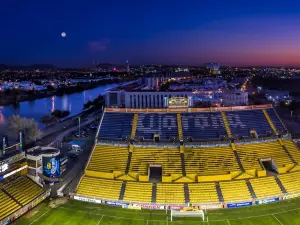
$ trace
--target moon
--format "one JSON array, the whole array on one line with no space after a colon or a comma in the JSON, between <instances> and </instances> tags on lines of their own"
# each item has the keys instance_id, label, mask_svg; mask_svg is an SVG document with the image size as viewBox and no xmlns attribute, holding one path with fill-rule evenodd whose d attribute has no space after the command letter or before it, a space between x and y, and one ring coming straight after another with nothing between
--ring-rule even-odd
<instances>
[{"instance_id":1,"label":"moon","mask_svg":"<svg viewBox=\"0 0 300 225\"><path fill-rule=\"evenodd\" d=\"M62 32L61 35L64 39L66 37L66 33L64 32Z\"/></svg>"}]
</instances>

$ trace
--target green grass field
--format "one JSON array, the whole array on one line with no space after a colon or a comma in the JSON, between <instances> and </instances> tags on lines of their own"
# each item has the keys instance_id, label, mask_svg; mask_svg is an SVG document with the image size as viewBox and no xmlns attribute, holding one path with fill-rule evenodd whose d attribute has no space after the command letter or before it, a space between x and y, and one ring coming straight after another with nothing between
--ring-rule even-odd
<instances>
[{"instance_id":1,"label":"green grass field","mask_svg":"<svg viewBox=\"0 0 300 225\"><path fill-rule=\"evenodd\" d=\"M167 216L164 211L137 210L125 209L101 205L70 200L68 202L51 207L49 200L47 200L17 220L14 225L70 225L145 225L164 225L171 224L169 215ZM209 210L205 216L209 219L203 223L201 217L185 218L174 218L172 224L176 224L197 225L201 224L216 225L272 225L300 225L300 199L288 200L272 204L233 209Z\"/></svg>"}]
</instances>

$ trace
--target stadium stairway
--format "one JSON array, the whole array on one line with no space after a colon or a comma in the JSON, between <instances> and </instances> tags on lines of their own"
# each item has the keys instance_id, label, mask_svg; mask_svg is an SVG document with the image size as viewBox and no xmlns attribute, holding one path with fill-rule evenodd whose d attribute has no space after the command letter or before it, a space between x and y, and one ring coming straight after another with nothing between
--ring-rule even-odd
<instances>
[{"instance_id":1,"label":"stadium stairway","mask_svg":"<svg viewBox=\"0 0 300 225\"><path fill-rule=\"evenodd\" d=\"M152 203L156 203L156 198L157 188L157 184L156 183L152 183Z\"/></svg>"},{"instance_id":2,"label":"stadium stairway","mask_svg":"<svg viewBox=\"0 0 300 225\"><path fill-rule=\"evenodd\" d=\"M216 182L216 188L219 199L220 202L224 202L224 198L221 190L219 182Z\"/></svg>"},{"instance_id":3,"label":"stadium stairway","mask_svg":"<svg viewBox=\"0 0 300 225\"><path fill-rule=\"evenodd\" d=\"M263 110L262 110L270 126L276 135L278 133L270 117L268 113L264 108Z\"/></svg>"},{"instance_id":4,"label":"stadium stairway","mask_svg":"<svg viewBox=\"0 0 300 225\"><path fill-rule=\"evenodd\" d=\"M287 192L280 179L276 176L275 175L275 179L277 183L281 190L281 192L285 194L286 192L287 194Z\"/></svg>"},{"instance_id":5,"label":"stadium stairway","mask_svg":"<svg viewBox=\"0 0 300 225\"><path fill-rule=\"evenodd\" d=\"M184 153L180 153L181 161L182 170L182 174L185 178L186 174L185 161L184 157Z\"/></svg>"},{"instance_id":6,"label":"stadium stairway","mask_svg":"<svg viewBox=\"0 0 300 225\"><path fill-rule=\"evenodd\" d=\"M227 135L230 139L232 137L232 133L228 122L227 117L225 113L226 112L221 112L222 117L225 127L227 134Z\"/></svg>"},{"instance_id":7,"label":"stadium stairway","mask_svg":"<svg viewBox=\"0 0 300 225\"><path fill-rule=\"evenodd\" d=\"M285 145L281 145L284 150L290 159L294 164L298 165L297 161L295 160L288 150Z\"/></svg>"},{"instance_id":8,"label":"stadium stairway","mask_svg":"<svg viewBox=\"0 0 300 225\"><path fill-rule=\"evenodd\" d=\"M188 183L184 183L184 189L185 203L189 203L190 202L190 198L189 191Z\"/></svg>"},{"instance_id":9,"label":"stadium stairway","mask_svg":"<svg viewBox=\"0 0 300 225\"><path fill-rule=\"evenodd\" d=\"M183 140L183 136L182 125L181 116L178 112L177 116L177 120L178 134L179 140Z\"/></svg>"},{"instance_id":10,"label":"stadium stairway","mask_svg":"<svg viewBox=\"0 0 300 225\"><path fill-rule=\"evenodd\" d=\"M3 188L4 189L0 189L8 196L19 205L22 207L24 206L15 198Z\"/></svg>"},{"instance_id":11,"label":"stadium stairway","mask_svg":"<svg viewBox=\"0 0 300 225\"><path fill-rule=\"evenodd\" d=\"M132 156L132 152L129 152L127 162L126 169L125 170L125 174L128 174L130 167L131 160Z\"/></svg>"},{"instance_id":12,"label":"stadium stairway","mask_svg":"<svg viewBox=\"0 0 300 225\"><path fill-rule=\"evenodd\" d=\"M137 125L138 115L139 114L135 113L132 122L133 120L132 125L132 129L130 138L133 139L135 138Z\"/></svg>"},{"instance_id":13,"label":"stadium stairway","mask_svg":"<svg viewBox=\"0 0 300 225\"><path fill-rule=\"evenodd\" d=\"M127 182L125 181L123 181L122 184L120 192L119 200L122 201L124 198L125 191Z\"/></svg>"},{"instance_id":14,"label":"stadium stairway","mask_svg":"<svg viewBox=\"0 0 300 225\"><path fill-rule=\"evenodd\" d=\"M256 198L256 195L252 186L249 180L246 180L246 184L247 184L249 190L252 197L252 198Z\"/></svg>"},{"instance_id":15,"label":"stadium stairway","mask_svg":"<svg viewBox=\"0 0 300 225\"><path fill-rule=\"evenodd\" d=\"M236 152L235 144L233 143L231 143L231 146L233 150L233 152L235 156L237 162L239 166L241 171L244 172L245 172L244 168L241 162L241 160L239 156L237 150Z\"/></svg>"}]
</instances>

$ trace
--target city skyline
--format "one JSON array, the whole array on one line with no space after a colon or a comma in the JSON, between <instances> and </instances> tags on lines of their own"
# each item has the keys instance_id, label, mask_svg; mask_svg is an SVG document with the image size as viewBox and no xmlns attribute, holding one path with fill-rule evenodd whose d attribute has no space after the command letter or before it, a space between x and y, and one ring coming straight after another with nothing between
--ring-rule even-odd
<instances>
[{"instance_id":1,"label":"city skyline","mask_svg":"<svg viewBox=\"0 0 300 225\"><path fill-rule=\"evenodd\" d=\"M0 44L0 63L11 65L22 64L53 64L59 67L78 67L90 65L94 59L102 63L125 64L127 59L132 65L148 64L202 65L207 62L217 62L224 66L300 66L300 44L298 23L300 15L297 9L300 3L294 0L281 6L273 1L267 1L263 3L256 1L248 2L243 4L238 1L225 2L217 1L213 4L194 1L190 1L184 5L169 1L160 2L156 1L147 2L121 1L99 3L98 1L89 1L90 4L80 4L80 1L71 1L44 3L34 0L29 3L18 1L8 1L3 4L4 11L0 16L3 34ZM66 32L66 38L61 37L61 32Z\"/></svg>"}]
</instances>

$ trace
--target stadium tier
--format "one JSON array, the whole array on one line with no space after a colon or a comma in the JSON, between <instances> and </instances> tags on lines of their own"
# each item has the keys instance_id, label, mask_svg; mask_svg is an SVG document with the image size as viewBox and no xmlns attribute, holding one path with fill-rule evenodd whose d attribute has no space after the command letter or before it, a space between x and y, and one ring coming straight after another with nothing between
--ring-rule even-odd
<instances>
[{"instance_id":1,"label":"stadium tier","mask_svg":"<svg viewBox=\"0 0 300 225\"><path fill-rule=\"evenodd\" d=\"M279 178L287 193L291 193L298 192L300 191L300 171L295 172L278 175L278 179Z\"/></svg>"},{"instance_id":2,"label":"stadium tier","mask_svg":"<svg viewBox=\"0 0 300 225\"><path fill-rule=\"evenodd\" d=\"M225 203L226 202L246 201L251 201L252 199L251 195L245 180L240 180L240 181L220 182L220 186Z\"/></svg>"},{"instance_id":3,"label":"stadium tier","mask_svg":"<svg viewBox=\"0 0 300 225\"><path fill-rule=\"evenodd\" d=\"M262 110L253 110L251 111L240 111L226 112L227 118L233 135L247 137L251 136L250 135L250 130L255 130L258 136L267 136L267 132L272 132L272 129L269 124Z\"/></svg>"},{"instance_id":4,"label":"stadium tier","mask_svg":"<svg viewBox=\"0 0 300 225\"><path fill-rule=\"evenodd\" d=\"M0 221L5 218L12 214L37 198L45 192L45 190L34 182L29 178L26 176L22 176L14 179L9 182L4 183L2 187L0 187Z\"/></svg>"},{"instance_id":5,"label":"stadium tier","mask_svg":"<svg viewBox=\"0 0 300 225\"><path fill-rule=\"evenodd\" d=\"M136 136L138 137L142 137L147 140L152 140L154 136L155 135L159 135L159 138L163 140L169 139L172 137L178 138L177 118L175 113L171 114L158 114L153 113L143 114L139 113L138 116L136 132Z\"/></svg>"},{"instance_id":6,"label":"stadium tier","mask_svg":"<svg viewBox=\"0 0 300 225\"><path fill-rule=\"evenodd\" d=\"M99 139L104 140L125 140L125 139L130 137L132 125L133 113L105 113L102 121L101 128L99 132Z\"/></svg>"},{"instance_id":7,"label":"stadium tier","mask_svg":"<svg viewBox=\"0 0 300 225\"><path fill-rule=\"evenodd\" d=\"M185 184L175 184L159 183L158 185L157 183L157 188L156 203L165 204L185 204L184 185Z\"/></svg>"},{"instance_id":8,"label":"stadium tier","mask_svg":"<svg viewBox=\"0 0 300 225\"><path fill-rule=\"evenodd\" d=\"M182 132L184 139L190 141L210 141L223 139L227 136L250 138L254 136L249 133L255 131L258 137L264 137L272 135L276 133L281 133L286 130L272 107L265 109L260 109L218 112L184 113L173 113L121 112L105 112L102 121L98 137L98 140L121 140L125 141L131 138L140 141L153 141L156 136L161 141L170 141L174 142L179 140Z\"/></svg>"},{"instance_id":9,"label":"stadium tier","mask_svg":"<svg viewBox=\"0 0 300 225\"><path fill-rule=\"evenodd\" d=\"M262 164L259 159L268 159L270 158L275 161L276 165L279 167L283 167L289 164L293 164L292 160L289 157L289 156L282 147L277 140L273 142L251 143L240 144L236 144L236 148L239 155L242 163L245 169L245 170L249 169L263 169Z\"/></svg>"},{"instance_id":10,"label":"stadium tier","mask_svg":"<svg viewBox=\"0 0 300 225\"><path fill-rule=\"evenodd\" d=\"M119 200L120 193L122 182L122 181L109 180L96 178L92 177L84 176L81 181L77 191L78 194L90 197L97 197L107 199Z\"/></svg>"},{"instance_id":11,"label":"stadium tier","mask_svg":"<svg viewBox=\"0 0 300 225\"><path fill-rule=\"evenodd\" d=\"M232 148L229 146L222 146L220 147L214 147L192 148L185 148L184 154L185 162L186 173L189 174L210 175L214 175L227 174L234 171L240 171L239 166L235 158Z\"/></svg>"},{"instance_id":12,"label":"stadium tier","mask_svg":"<svg viewBox=\"0 0 300 225\"><path fill-rule=\"evenodd\" d=\"M252 186L257 198L270 198L272 197L281 195L282 193L280 189L280 188L276 182L275 178L272 176L268 177L267 177L255 179L250 179L250 182Z\"/></svg>"},{"instance_id":13,"label":"stadium tier","mask_svg":"<svg viewBox=\"0 0 300 225\"><path fill-rule=\"evenodd\" d=\"M44 192L44 189L39 186L26 176L23 176L11 182L4 187L4 190L20 203L23 205L25 205L33 200Z\"/></svg>"},{"instance_id":14,"label":"stadium tier","mask_svg":"<svg viewBox=\"0 0 300 225\"><path fill-rule=\"evenodd\" d=\"M122 147L106 145L96 145L92 155L89 163L87 169L93 171L101 171L105 172L120 171L125 171L127 162L128 154L128 147Z\"/></svg>"},{"instance_id":15,"label":"stadium tier","mask_svg":"<svg viewBox=\"0 0 300 225\"><path fill-rule=\"evenodd\" d=\"M124 201L133 202L137 201L143 203L151 203L152 201L152 183L131 182L127 182L124 197Z\"/></svg>"},{"instance_id":16,"label":"stadium tier","mask_svg":"<svg viewBox=\"0 0 300 225\"><path fill-rule=\"evenodd\" d=\"M209 203L211 204L220 202L217 192L215 183L198 183L200 184L195 183L192 183L188 184L190 200L191 203Z\"/></svg>"},{"instance_id":17,"label":"stadium tier","mask_svg":"<svg viewBox=\"0 0 300 225\"><path fill-rule=\"evenodd\" d=\"M163 174L182 174L182 167L180 155L179 150L178 148L166 148L144 147L135 147L133 151L130 166L130 171L139 173L140 174L144 175L148 174L148 168L150 164L162 165L163 170Z\"/></svg>"},{"instance_id":18,"label":"stadium tier","mask_svg":"<svg viewBox=\"0 0 300 225\"><path fill-rule=\"evenodd\" d=\"M227 136L226 131L222 117L220 112L216 112L212 113L185 113L181 114L182 121L183 135L183 136L187 137L191 137L195 140L201 140L203 141L211 139L219 139L221 135L222 136Z\"/></svg>"},{"instance_id":19,"label":"stadium tier","mask_svg":"<svg viewBox=\"0 0 300 225\"><path fill-rule=\"evenodd\" d=\"M96 144L86 168L85 174L78 185L77 192L79 196L134 203L177 204L206 204L248 202L274 197L282 197L288 193L300 191L299 184L300 173L298 164L300 160L300 151L285 131L284 127L273 108L263 108L248 110L238 110L214 111L196 112L192 110L186 111L159 112L153 111L149 112L142 109L117 112L104 112ZM246 140L240 140L242 136Z\"/></svg>"},{"instance_id":20,"label":"stadium tier","mask_svg":"<svg viewBox=\"0 0 300 225\"><path fill-rule=\"evenodd\" d=\"M266 111L268 114L276 129L278 133L280 133L284 131L285 131L285 129L279 118L276 113L274 109L272 108L268 109L266 109Z\"/></svg>"},{"instance_id":21,"label":"stadium tier","mask_svg":"<svg viewBox=\"0 0 300 225\"><path fill-rule=\"evenodd\" d=\"M21 208L21 206L15 201L6 194L1 190L0 191L0 221L8 216L14 212Z\"/></svg>"}]
</instances>

